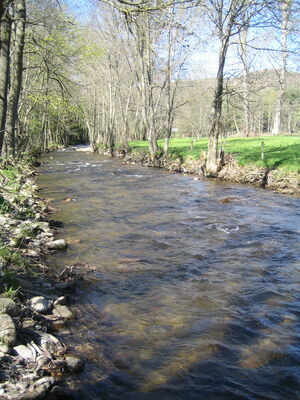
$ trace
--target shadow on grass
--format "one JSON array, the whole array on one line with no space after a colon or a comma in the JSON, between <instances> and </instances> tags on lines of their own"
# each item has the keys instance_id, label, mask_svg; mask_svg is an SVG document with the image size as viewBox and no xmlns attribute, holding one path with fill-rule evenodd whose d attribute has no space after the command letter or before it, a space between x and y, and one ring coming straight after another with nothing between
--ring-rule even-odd
<instances>
[{"instance_id":1,"label":"shadow on grass","mask_svg":"<svg viewBox=\"0 0 300 400\"><path fill-rule=\"evenodd\" d=\"M279 167L291 170L295 170L300 169L300 144L292 144L287 146L279 146L268 148L268 145L265 146L264 155L264 159L261 159L261 148L262 147L258 146L247 151L242 151L236 154L238 161L243 165L248 164L252 164L256 165L260 167L273 168L279 168Z\"/></svg>"}]
</instances>

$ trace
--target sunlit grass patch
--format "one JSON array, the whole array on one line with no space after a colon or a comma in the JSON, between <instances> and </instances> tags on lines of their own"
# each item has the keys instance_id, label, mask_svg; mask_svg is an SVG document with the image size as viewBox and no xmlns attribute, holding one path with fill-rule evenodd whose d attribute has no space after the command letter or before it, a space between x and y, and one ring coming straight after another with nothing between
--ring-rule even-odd
<instances>
[{"instance_id":1,"label":"sunlit grass patch","mask_svg":"<svg viewBox=\"0 0 300 400\"><path fill-rule=\"evenodd\" d=\"M242 138L228 138L225 142L225 152L233 154L238 161L240 165L254 165L259 167L276 168L289 171L296 171L300 172L300 136L266 136L264 137ZM170 154L176 156L180 156L184 158L188 156L198 159L201 152L206 150L208 141L206 137L194 140L191 138L173 138L170 142ZM148 141L141 141L139 142L130 142L129 145L137 150L148 150ZM262 141L264 144L264 158L261 157ZM159 140L159 145L163 147L164 140Z\"/></svg>"}]
</instances>

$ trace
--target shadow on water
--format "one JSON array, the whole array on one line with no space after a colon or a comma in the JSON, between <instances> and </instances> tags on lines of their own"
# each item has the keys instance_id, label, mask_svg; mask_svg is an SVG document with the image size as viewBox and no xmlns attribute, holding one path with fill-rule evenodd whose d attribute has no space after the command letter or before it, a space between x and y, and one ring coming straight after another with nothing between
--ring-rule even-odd
<instances>
[{"instance_id":1,"label":"shadow on water","mask_svg":"<svg viewBox=\"0 0 300 400\"><path fill-rule=\"evenodd\" d=\"M61 332L73 349L87 359L86 369L80 376L70 379L69 385L78 392L78 399L140 400L165 399L215 400L250 399L298 400L300 390L299 353L299 298L300 200L257 189L205 181L194 182L191 178L135 166L122 166L120 162L87 154L67 152L57 153L46 159L39 185L58 208L55 218L64 222L63 236L79 242L72 244L66 253L53 256L53 262L66 264L78 261L86 261L96 266L96 272L82 287L77 308L78 318L70 331ZM229 195L233 200L227 203L219 201Z\"/></svg>"}]
</instances>

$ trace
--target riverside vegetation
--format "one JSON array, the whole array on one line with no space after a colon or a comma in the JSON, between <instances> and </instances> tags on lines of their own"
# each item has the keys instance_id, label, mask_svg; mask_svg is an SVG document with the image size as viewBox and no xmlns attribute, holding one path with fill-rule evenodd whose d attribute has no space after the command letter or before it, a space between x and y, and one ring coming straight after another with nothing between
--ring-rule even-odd
<instances>
[{"instance_id":1,"label":"riverside vegetation","mask_svg":"<svg viewBox=\"0 0 300 400\"><path fill-rule=\"evenodd\" d=\"M222 160L216 177L222 180L244 183L249 183L289 194L300 194L300 180L299 176L300 166L300 136L265 136L250 138L228 138L223 144ZM164 141L160 140L161 151L157 153L157 157L153 159L148 151L148 145L146 141L129 142L129 146L118 145L114 154L124 157L126 163L140 163L148 166L161 167L167 170L172 171L204 175L206 158L207 138L194 139L190 138L175 138L170 141L169 155L165 156L162 149ZM100 146L97 151L104 154L111 153Z\"/></svg>"},{"instance_id":2,"label":"riverside vegetation","mask_svg":"<svg viewBox=\"0 0 300 400\"><path fill-rule=\"evenodd\" d=\"M6 160L1 163L0 168L0 303L0 397L4 400L33 399L42 397L51 392L51 399L72 398L68 391L59 385L64 372L80 372L83 367L83 360L67 351L67 346L56 337L58 331L66 328L67 324L74 318L74 312L67 306L75 289L76 283L81 276L77 265L55 272L46 264L45 255L52 251L65 249L68 245L64 239L55 240L54 236L58 223L48 219L49 205L37 196L37 188L34 183L36 172L27 160Z\"/></svg>"}]
</instances>

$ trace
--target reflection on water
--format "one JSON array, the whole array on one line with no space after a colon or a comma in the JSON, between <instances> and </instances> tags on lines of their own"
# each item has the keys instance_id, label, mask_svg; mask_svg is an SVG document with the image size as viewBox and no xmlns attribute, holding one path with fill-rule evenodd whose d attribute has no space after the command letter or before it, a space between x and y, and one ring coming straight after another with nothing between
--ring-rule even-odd
<instances>
[{"instance_id":1,"label":"reflection on water","mask_svg":"<svg viewBox=\"0 0 300 400\"><path fill-rule=\"evenodd\" d=\"M70 378L70 384L77 388L78 399L155 400L165 399L214 400L251 399L300 400L299 294L300 200L245 186L222 184L210 181L195 181L190 177L134 166L122 166L118 160L102 159L95 155L75 152L62 152L48 156L38 183L44 189L43 193L59 208L54 217L65 223L62 235L72 242L67 252L52 257L60 265L86 260L97 268L91 279L83 284L77 309L79 316L71 331L66 333L68 343L88 360L85 372L76 378Z\"/></svg>"}]
</instances>

